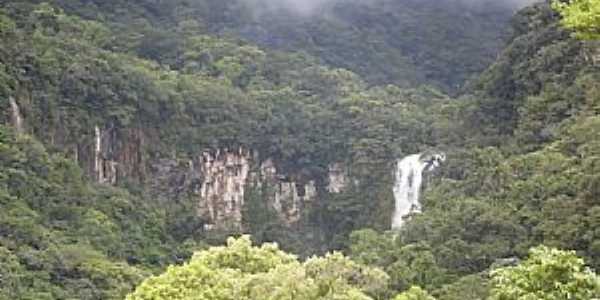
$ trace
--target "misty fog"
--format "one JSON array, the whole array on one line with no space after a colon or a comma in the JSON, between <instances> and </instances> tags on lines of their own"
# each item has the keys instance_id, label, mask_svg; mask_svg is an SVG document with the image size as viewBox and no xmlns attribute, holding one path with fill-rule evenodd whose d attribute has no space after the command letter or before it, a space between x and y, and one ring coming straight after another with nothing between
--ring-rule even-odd
<instances>
[{"instance_id":1,"label":"misty fog","mask_svg":"<svg viewBox=\"0 0 600 300\"><path fill-rule=\"evenodd\" d=\"M335 4L340 4L346 2L384 2L381 0L245 0L246 3L259 11L266 9L284 9L304 15L323 9L328 5ZM461 4L478 5L485 5L490 4L497 5L501 3L512 8L517 9L541 0L449 0L463 3ZM395 0L398 1L408 1L406 0Z\"/></svg>"}]
</instances>

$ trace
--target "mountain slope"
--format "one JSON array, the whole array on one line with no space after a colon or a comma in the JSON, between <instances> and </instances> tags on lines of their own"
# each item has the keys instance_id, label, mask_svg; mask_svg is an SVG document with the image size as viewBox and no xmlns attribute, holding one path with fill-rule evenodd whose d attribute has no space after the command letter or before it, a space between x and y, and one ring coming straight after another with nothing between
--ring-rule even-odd
<instances>
[{"instance_id":1,"label":"mountain slope","mask_svg":"<svg viewBox=\"0 0 600 300\"><path fill-rule=\"evenodd\" d=\"M124 1L120 0L79 2L75 1L53 0L51 4L63 8L67 13L112 24L120 29L119 39L138 43L133 45L118 45L117 47L135 51L142 57L160 61L175 68L180 68L178 48L181 41L178 35L193 23L194 29L204 33L242 37L251 42L267 48L305 52L319 59L322 64L350 70L360 75L371 85L394 84L404 87L428 84L452 93L459 91L468 79L483 70L493 61L509 34L507 26L517 6L510 1L481 1L477 2L460 0L426 1L405 0L401 1L381 0L364 1L348 0L337 0L325 1L307 11L301 10L287 2L236 0L227 1L205 0L183 1Z\"/></svg>"},{"instance_id":2,"label":"mountain slope","mask_svg":"<svg viewBox=\"0 0 600 300\"><path fill-rule=\"evenodd\" d=\"M309 26L312 40L324 40L306 47L312 55L280 51L298 48L287 42L289 28L266 18L258 20L237 2L185 1L56 1L46 5L31 1L3 1L0 20L0 122L7 126L0 128L0 251L2 255L0 293L8 298L44 298L119 299L144 277L188 256L190 250L224 242L224 236L251 233L258 242L278 241L283 249L305 256L334 249L344 250L363 263L383 267L391 277L390 291L397 292L418 284L443 299L482 298L488 293L486 271L499 261L514 261L538 243L577 250L593 267L599 267L598 224L598 88L597 44L578 41L559 25L559 17L546 3L524 9L513 19L514 35L494 63L470 84L464 95L455 100L429 87L372 86L382 78L365 80L353 72L322 65L372 66L346 57L358 53L376 61L369 51L387 54L398 33L390 23L380 28L370 22L401 19L406 16L382 17L382 8L352 2L345 8L314 16L318 22L299 23L298 36ZM427 178L423 213L412 216L400 233L387 235L393 203L393 164L399 157L437 148L448 152L448 162L439 178ZM429 41L417 47L424 56L388 55L401 66L377 65L400 73L389 77L407 86L446 80L421 77L418 62L431 59L431 66L465 78L470 67L454 69L455 59L438 50L436 35L454 36L425 25L418 35ZM237 33L261 42L260 30L284 31L281 45L262 40L273 49L236 38ZM430 14L431 6L410 1L409 14ZM366 35L348 25L359 20L377 31ZM450 15L462 11L438 11L441 24L452 24ZM370 48L381 33L385 50ZM337 39L337 33L349 31L357 36ZM273 14L294 24L296 18ZM480 27L467 37L480 37ZM331 22L341 25L328 32Z\"/></svg>"},{"instance_id":3,"label":"mountain slope","mask_svg":"<svg viewBox=\"0 0 600 300\"><path fill-rule=\"evenodd\" d=\"M496 263L506 263L525 256L528 249L541 244L578 251L594 269L599 267L597 226L600 204L598 200L598 134L599 69L591 54L599 52L596 42L578 41L559 25L558 15L545 3L522 10L516 17L516 35L494 64L476 81L472 95L447 108L451 120L441 120L441 126L449 126L448 132L462 135L448 139L448 164L444 168L444 176L431 182L424 196L424 212L411 218L397 239L369 231L354 233L352 246L355 258L373 260L390 274L397 273L396 285L407 289L407 282L426 287L442 299L461 299L464 292L474 299L487 298L485 271ZM401 271L403 267L417 273ZM456 288L462 293L454 294Z\"/></svg>"},{"instance_id":4,"label":"mountain slope","mask_svg":"<svg viewBox=\"0 0 600 300\"><path fill-rule=\"evenodd\" d=\"M448 91L456 92L472 76L480 72L492 62L508 35L507 26L514 11L513 6L503 2L491 1L484 3L452 0L438 1L399 1L380 0L376 1L332 1L324 8L319 8L307 14L299 14L286 8L258 9L255 18L233 30L247 39L265 46L288 50L303 50L319 58L326 64L351 70L362 76L369 82L375 84L393 83L402 86L414 86L420 84L430 84Z\"/></svg>"}]
</instances>

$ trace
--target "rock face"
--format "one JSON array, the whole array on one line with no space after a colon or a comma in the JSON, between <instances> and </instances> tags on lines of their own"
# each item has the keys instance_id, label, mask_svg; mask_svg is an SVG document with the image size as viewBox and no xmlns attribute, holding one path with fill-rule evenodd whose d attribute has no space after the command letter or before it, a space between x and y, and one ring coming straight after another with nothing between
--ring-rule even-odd
<instances>
[{"instance_id":1,"label":"rock face","mask_svg":"<svg viewBox=\"0 0 600 300\"><path fill-rule=\"evenodd\" d=\"M124 128L110 122L106 124L98 124L77 132L58 129L51 130L48 134L48 142L57 148L61 148L79 164L89 177L99 184L113 185L122 184L139 184L149 196L166 204L170 201L195 201L197 214L205 224L207 229L214 228L242 229L243 208L248 196L264 201L263 206L273 210L282 223L291 226L301 220L307 208L317 201L325 193L342 193L351 182L343 164L339 163L330 164L326 173L316 175L307 170L281 171L273 159L260 157L258 153L247 149L217 149L207 150L199 149L198 154L177 154L170 145L164 145L158 131L144 126ZM7 114L10 123L18 133L25 133L25 122L16 98L9 97Z\"/></svg>"},{"instance_id":2,"label":"rock face","mask_svg":"<svg viewBox=\"0 0 600 300\"><path fill-rule=\"evenodd\" d=\"M331 193L340 193L347 187L348 183L348 176L344 166L340 163L336 163L329 166L328 179L328 191Z\"/></svg>"},{"instance_id":3,"label":"rock face","mask_svg":"<svg viewBox=\"0 0 600 300\"><path fill-rule=\"evenodd\" d=\"M103 133L97 125L94 130L94 172L96 180L100 183L106 183L115 184L117 180L117 172L116 170L117 162L109 159L104 156L103 145L105 145L103 142Z\"/></svg>"},{"instance_id":4,"label":"rock face","mask_svg":"<svg viewBox=\"0 0 600 300\"><path fill-rule=\"evenodd\" d=\"M202 156L202 165L200 172L203 179L198 194L199 198L198 213L208 224L207 228L219 228L224 227L242 229L242 210L248 189L259 191L261 199L267 203L269 208L276 212L282 222L288 225L292 225L301 219L304 207L316 201L318 196L316 180L303 178L302 176L284 175L279 173L272 159L268 159L262 162L258 162L258 154L241 149L230 151L225 149L211 152L204 152Z\"/></svg>"},{"instance_id":5,"label":"rock face","mask_svg":"<svg viewBox=\"0 0 600 300\"><path fill-rule=\"evenodd\" d=\"M119 178L132 178L143 179L145 171L145 165L143 159L143 153L144 135L142 131L138 129L129 129L117 130L113 128L105 129L95 126L94 133L92 163L87 163L84 159L90 155L82 155L80 163L91 167L92 177L99 183L115 185ZM75 157L80 161L80 154L81 150L77 149ZM82 147L84 152L86 151L85 147Z\"/></svg>"},{"instance_id":6,"label":"rock face","mask_svg":"<svg viewBox=\"0 0 600 300\"><path fill-rule=\"evenodd\" d=\"M218 150L213 153L209 152L202 153L201 158L201 166L200 171L203 177L203 181L199 193L198 214L206 220L212 225L223 225L241 228L242 214L242 208L244 204L244 197L250 173L250 168L251 156L247 150L239 149L238 151Z\"/></svg>"},{"instance_id":7,"label":"rock face","mask_svg":"<svg viewBox=\"0 0 600 300\"><path fill-rule=\"evenodd\" d=\"M148 149L153 143L150 132L139 129L117 129L110 127L95 126L91 137L86 144L75 146L73 152L76 159L97 183L114 185L127 181L137 181L146 186L153 197L166 203L170 201L193 200L196 204L197 214L205 224L206 229L224 229L243 230L242 223L244 205L251 189L253 197L257 197L276 214L282 223L290 226L301 220L305 209L317 201L322 193L342 193L349 183L347 172L344 166L338 163L329 166L328 173L318 177L302 171L281 173L273 159L259 159L258 152L245 149L215 149L201 151L199 155L152 155Z\"/></svg>"},{"instance_id":8,"label":"rock face","mask_svg":"<svg viewBox=\"0 0 600 300\"><path fill-rule=\"evenodd\" d=\"M254 174L253 187L261 190L264 198L268 200L270 205L278 214L281 220L290 225L300 220L304 206L316 201L318 196L316 179L305 178L304 176L280 174L277 169L272 159L268 159L261 163L258 174Z\"/></svg>"}]
</instances>

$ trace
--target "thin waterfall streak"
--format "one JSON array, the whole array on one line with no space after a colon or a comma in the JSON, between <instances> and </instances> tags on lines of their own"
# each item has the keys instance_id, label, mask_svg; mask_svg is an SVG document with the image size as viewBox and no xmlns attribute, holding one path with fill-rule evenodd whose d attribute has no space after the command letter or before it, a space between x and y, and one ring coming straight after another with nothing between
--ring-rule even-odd
<instances>
[{"instance_id":1,"label":"thin waterfall streak","mask_svg":"<svg viewBox=\"0 0 600 300\"><path fill-rule=\"evenodd\" d=\"M13 97L9 97L10 108L11 112L11 122L17 133L24 133L23 118L21 114L20 109L16 101Z\"/></svg>"}]
</instances>

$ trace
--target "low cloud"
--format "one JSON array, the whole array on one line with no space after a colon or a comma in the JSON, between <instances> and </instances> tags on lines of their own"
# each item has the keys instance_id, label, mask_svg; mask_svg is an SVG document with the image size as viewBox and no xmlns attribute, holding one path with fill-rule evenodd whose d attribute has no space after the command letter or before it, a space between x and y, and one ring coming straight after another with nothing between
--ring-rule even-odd
<instances>
[{"instance_id":1,"label":"low cloud","mask_svg":"<svg viewBox=\"0 0 600 300\"><path fill-rule=\"evenodd\" d=\"M340 2L340 0L244 0L248 5L258 11L267 10L279 9L283 9L301 14L309 14L329 4L333 3Z\"/></svg>"},{"instance_id":2,"label":"low cloud","mask_svg":"<svg viewBox=\"0 0 600 300\"><path fill-rule=\"evenodd\" d=\"M305 15L322 10L328 5L333 4L342 4L345 2L372 2L370 3L385 2L380 0L243 0L249 5L257 10L257 11L277 9L283 9L303 15ZM504 4L511 8L520 8L533 3L541 1L542 0L449 0L475 5L486 5L493 2L495 5ZM396 0L399 1L406 1L404 0Z\"/></svg>"}]
</instances>

